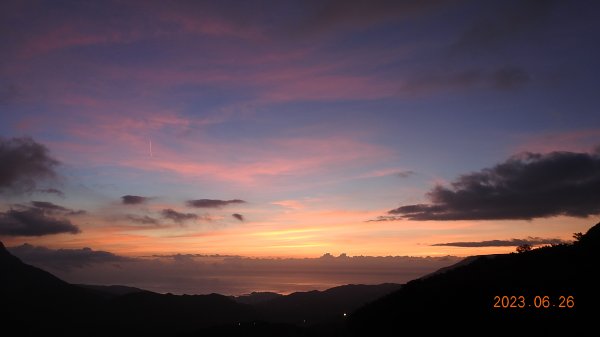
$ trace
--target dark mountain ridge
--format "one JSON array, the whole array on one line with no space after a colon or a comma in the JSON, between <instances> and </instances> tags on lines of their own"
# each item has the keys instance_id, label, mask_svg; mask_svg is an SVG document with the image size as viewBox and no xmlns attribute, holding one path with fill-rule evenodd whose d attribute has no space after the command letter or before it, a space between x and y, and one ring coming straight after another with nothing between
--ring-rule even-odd
<instances>
[{"instance_id":1,"label":"dark mountain ridge","mask_svg":"<svg viewBox=\"0 0 600 337\"><path fill-rule=\"evenodd\" d=\"M288 295L275 298L274 299L256 304L256 307L261 313L263 317L268 317L270 321L300 324L310 324L327 320L344 317L365 304L399 289L402 285L389 283L374 286L372 285L347 285L335 287L322 291L296 292Z\"/></svg>"},{"instance_id":2,"label":"dark mountain ridge","mask_svg":"<svg viewBox=\"0 0 600 337\"><path fill-rule=\"evenodd\" d=\"M109 286L101 285L75 284L78 286L87 289L93 290L98 292L108 297L112 297L121 296L134 293L145 292L149 292L149 291L142 289L134 287L125 286L119 285L107 285Z\"/></svg>"},{"instance_id":3,"label":"dark mountain ridge","mask_svg":"<svg viewBox=\"0 0 600 337\"><path fill-rule=\"evenodd\" d=\"M284 296L284 295L278 293L272 292L254 292L245 295L235 296L231 297L237 302L246 304L250 304L252 305L268 301Z\"/></svg>"},{"instance_id":4,"label":"dark mountain ridge","mask_svg":"<svg viewBox=\"0 0 600 337\"><path fill-rule=\"evenodd\" d=\"M535 249L528 252L479 257L465 264L409 282L399 290L363 307L352 315L349 326L355 336L375 335L382 336L394 336L402 334L408 324L429 334L505 336L511 334L536 336L597 335L596 315L599 296L599 279L597 264L600 253L600 223L590 229L578 242ZM509 307L505 308L502 302L504 296L508 297L505 302ZM569 296L573 304L571 308L567 307Z\"/></svg>"}]
</instances>

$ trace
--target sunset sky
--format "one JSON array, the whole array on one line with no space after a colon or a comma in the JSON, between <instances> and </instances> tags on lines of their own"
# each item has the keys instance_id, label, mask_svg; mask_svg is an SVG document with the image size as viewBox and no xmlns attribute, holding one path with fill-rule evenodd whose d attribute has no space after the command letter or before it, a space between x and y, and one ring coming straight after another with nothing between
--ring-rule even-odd
<instances>
[{"instance_id":1,"label":"sunset sky","mask_svg":"<svg viewBox=\"0 0 600 337\"><path fill-rule=\"evenodd\" d=\"M562 242L598 223L600 168L600 33L597 1L3 1L0 5L0 172L0 238L9 248L28 244L53 250L90 248L124 258L176 254L218 254L266 258L317 258L324 254L356 256L462 256L513 251L519 243L545 244Z\"/></svg>"}]
</instances>

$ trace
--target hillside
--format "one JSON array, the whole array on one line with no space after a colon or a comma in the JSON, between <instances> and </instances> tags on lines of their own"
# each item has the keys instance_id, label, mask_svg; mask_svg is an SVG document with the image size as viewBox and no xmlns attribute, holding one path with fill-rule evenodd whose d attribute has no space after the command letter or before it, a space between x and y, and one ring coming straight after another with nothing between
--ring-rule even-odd
<instances>
[{"instance_id":1,"label":"hillside","mask_svg":"<svg viewBox=\"0 0 600 337\"><path fill-rule=\"evenodd\" d=\"M87 318L93 316L92 311L101 303L101 297L94 292L69 284L42 270L23 263L17 258L10 254L0 241L0 297L2 301L0 308L0 316L3 320L3 327L13 327L22 335L39 335L48 331L55 331L64 335L75 335L74 331L87 324ZM64 324L67 319L69 324Z\"/></svg>"},{"instance_id":2,"label":"hillside","mask_svg":"<svg viewBox=\"0 0 600 337\"><path fill-rule=\"evenodd\" d=\"M285 296L279 297L269 301L258 303L256 307L264 317L268 317L270 321L301 324L310 324L343 317L369 302L388 294L400 288L399 284L383 284L379 285L346 285L332 288L322 291L297 292Z\"/></svg>"},{"instance_id":3,"label":"hillside","mask_svg":"<svg viewBox=\"0 0 600 337\"><path fill-rule=\"evenodd\" d=\"M455 335L491 335L504 336L511 334L536 336L597 335L594 313L597 312L599 278L597 272L597 261L600 251L600 224L596 224L579 242L572 245L562 245L537 249L527 252L481 257L462 265L408 283L399 290L364 307L353 314L350 320L350 330L357 336L379 335L384 336L400 335L410 328L429 334L440 333ZM497 301L496 296L510 296L516 296L515 305L519 306L524 301L524 308L502 308L502 302L497 303L501 308L493 308ZM565 307L568 296L572 296L572 308ZM548 296L548 308L543 308L543 296Z\"/></svg>"}]
</instances>

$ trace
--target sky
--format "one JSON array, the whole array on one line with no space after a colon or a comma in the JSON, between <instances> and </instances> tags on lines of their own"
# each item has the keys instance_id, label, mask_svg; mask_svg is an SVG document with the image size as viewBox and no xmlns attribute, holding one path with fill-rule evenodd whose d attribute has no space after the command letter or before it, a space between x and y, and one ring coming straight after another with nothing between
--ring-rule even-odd
<instances>
[{"instance_id":1,"label":"sky","mask_svg":"<svg viewBox=\"0 0 600 337\"><path fill-rule=\"evenodd\" d=\"M376 265L382 268L375 278L356 278L356 282L405 281L455 262L459 256L513 252L520 244L542 245L569 242L574 232L584 232L598 221L600 212L600 94L600 29L596 15L600 5L593 1L2 1L0 10L0 240L24 258L51 269L69 281L91 283L113 267L114 278L101 281L141 284L116 272L126 264L132 275L165 273L164 265L184 263L181 274L193 280L192 271L215 262L228 271L230 258L270 280L286 265L293 276L322 268L323 261L346 263L347 272L309 280L252 281L252 286L284 292L346 283L349 274L364 275ZM213 288L228 294L249 290L250 284L216 284L232 274L226 270L201 287L172 281L143 285L158 291L205 292ZM420 271L389 275L410 257L419 257L409 265ZM264 275L252 264L258 260L274 267ZM375 257L396 256L395 262L379 265ZM55 264L56 254L63 254L62 265ZM301 260L312 266L304 271Z\"/></svg>"}]
</instances>

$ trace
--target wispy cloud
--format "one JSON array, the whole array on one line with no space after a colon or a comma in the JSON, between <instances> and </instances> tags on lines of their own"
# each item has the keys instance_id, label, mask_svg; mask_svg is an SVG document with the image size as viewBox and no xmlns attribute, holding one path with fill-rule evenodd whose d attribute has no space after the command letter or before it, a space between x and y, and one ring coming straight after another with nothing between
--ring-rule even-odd
<instances>
[{"instance_id":1,"label":"wispy cloud","mask_svg":"<svg viewBox=\"0 0 600 337\"><path fill-rule=\"evenodd\" d=\"M194 200L190 200L185 203L190 207L201 208L220 208L228 205L237 204L242 204L246 202L244 200L236 199L228 200L208 199L198 199Z\"/></svg>"},{"instance_id":2,"label":"wispy cloud","mask_svg":"<svg viewBox=\"0 0 600 337\"><path fill-rule=\"evenodd\" d=\"M431 245L433 246L442 246L465 247L506 247L526 245L546 245L563 244L568 242L561 239L551 239L535 237L530 237L523 239L497 240L478 241L466 242L457 242L439 243Z\"/></svg>"},{"instance_id":3,"label":"wispy cloud","mask_svg":"<svg viewBox=\"0 0 600 337\"><path fill-rule=\"evenodd\" d=\"M150 225L160 225L160 221L157 219L146 215L142 216L130 214L126 216L126 219L135 223Z\"/></svg>"},{"instance_id":4,"label":"wispy cloud","mask_svg":"<svg viewBox=\"0 0 600 337\"><path fill-rule=\"evenodd\" d=\"M169 219L179 224L183 224L185 222L190 220L194 220L198 219L198 215L193 213L185 213L176 211L172 209L165 209L161 211L161 214L164 218Z\"/></svg>"},{"instance_id":5,"label":"wispy cloud","mask_svg":"<svg viewBox=\"0 0 600 337\"><path fill-rule=\"evenodd\" d=\"M49 194L53 194L58 196L64 198L65 196L64 192L55 188L48 188L46 189L39 189L36 191L43 193Z\"/></svg>"}]
</instances>

